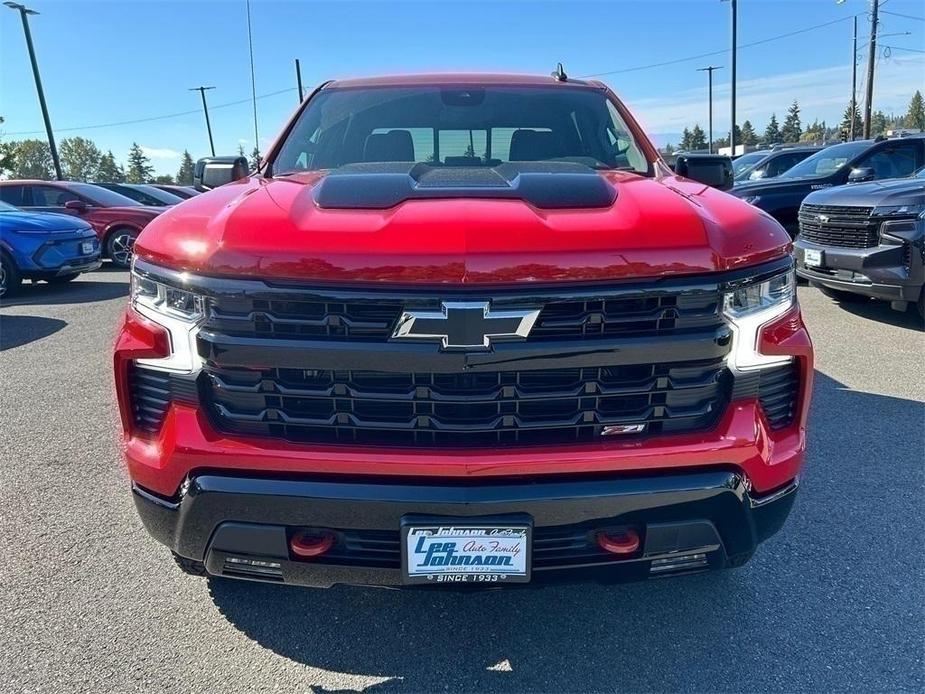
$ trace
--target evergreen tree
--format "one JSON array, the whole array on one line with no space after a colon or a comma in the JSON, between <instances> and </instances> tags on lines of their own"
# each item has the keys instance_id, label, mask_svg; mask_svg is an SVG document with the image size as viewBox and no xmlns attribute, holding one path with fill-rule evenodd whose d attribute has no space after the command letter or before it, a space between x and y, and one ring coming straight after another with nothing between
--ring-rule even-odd
<instances>
[{"instance_id":1,"label":"evergreen tree","mask_svg":"<svg viewBox=\"0 0 925 694\"><path fill-rule=\"evenodd\" d=\"M243 143L239 142L238 149L238 155L245 158L247 157L243 144Z\"/></svg>"},{"instance_id":2,"label":"evergreen tree","mask_svg":"<svg viewBox=\"0 0 925 694\"><path fill-rule=\"evenodd\" d=\"M252 151L251 157L249 161L250 170L254 171L258 170L262 162L262 156L258 147L255 146Z\"/></svg>"},{"instance_id":3,"label":"evergreen tree","mask_svg":"<svg viewBox=\"0 0 925 694\"><path fill-rule=\"evenodd\" d=\"M683 151L689 150L690 148L691 133L687 127L685 127L682 133L681 139L679 145L680 149Z\"/></svg>"},{"instance_id":4,"label":"evergreen tree","mask_svg":"<svg viewBox=\"0 0 925 694\"><path fill-rule=\"evenodd\" d=\"M695 124L690 134L690 150L702 150L707 148L707 144L705 134L702 128L697 124Z\"/></svg>"},{"instance_id":5,"label":"evergreen tree","mask_svg":"<svg viewBox=\"0 0 925 694\"><path fill-rule=\"evenodd\" d=\"M922 94L920 90L917 89L910 101L904 121L905 127L925 131L925 105Z\"/></svg>"},{"instance_id":6,"label":"evergreen tree","mask_svg":"<svg viewBox=\"0 0 925 694\"><path fill-rule=\"evenodd\" d=\"M176 176L176 181L178 185L182 185L189 186L193 185L194 163L190 154L187 150L184 150L181 160L180 168Z\"/></svg>"},{"instance_id":7,"label":"evergreen tree","mask_svg":"<svg viewBox=\"0 0 925 694\"><path fill-rule=\"evenodd\" d=\"M155 177L153 182L157 184L162 184L171 185L175 183L173 176L169 174L159 175Z\"/></svg>"},{"instance_id":8,"label":"evergreen tree","mask_svg":"<svg viewBox=\"0 0 925 694\"><path fill-rule=\"evenodd\" d=\"M851 130L851 125L852 113L851 104L849 103L846 107L840 126L840 129L850 134ZM854 103L854 131L856 136L862 132L863 126L863 118L856 102Z\"/></svg>"},{"instance_id":9,"label":"evergreen tree","mask_svg":"<svg viewBox=\"0 0 925 694\"><path fill-rule=\"evenodd\" d=\"M102 155L100 159L95 180L100 182L117 183L121 183L125 181L125 173L121 166L116 163L113 154L110 149L107 153Z\"/></svg>"},{"instance_id":10,"label":"evergreen tree","mask_svg":"<svg viewBox=\"0 0 925 694\"><path fill-rule=\"evenodd\" d=\"M781 132L775 114L772 114L768 122L764 135L763 140L765 144L770 145L777 144L782 142Z\"/></svg>"},{"instance_id":11,"label":"evergreen tree","mask_svg":"<svg viewBox=\"0 0 925 694\"><path fill-rule=\"evenodd\" d=\"M884 134L890 127L890 119L881 111L877 111L872 115L871 124L871 137L876 137Z\"/></svg>"},{"instance_id":12,"label":"evergreen tree","mask_svg":"<svg viewBox=\"0 0 925 694\"><path fill-rule=\"evenodd\" d=\"M747 146L754 146L758 144L758 136L749 120L745 120L741 129L741 143Z\"/></svg>"},{"instance_id":13,"label":"evergreen tree","mask_svg":"<svg viewBox=\"0 0 925 694\"><path fill-rule=\"evenodd\" d=\"M129 183L147 183L152 179L154 171L149 159L138 144L133 142L128 157L128 166L126 174L126 181Z\"/></svg>"},{"instance_id":14,"label":"evergreen tree","mask_svg":"<svg viewBox=\"0 0 925 694\"><path fill-rule=\"evenodd\" d=\"M59 153L64 176L67 180L84 182L97 180L98 173L101 157L101 152L91 140L78 136L63 139L60 144Z\"/></svg>"},{"instance_id":15,"label":"evergreen tree","mask_svg":"<svg viewBox=\"0 0 925 694\"><path fill-rule=\"evenodd\" d=\"M799 142L802 132L802 128L800 118L800 109L797 101L795 99L788 111L781 132L781 137L783 142L788 143Z\"/></svg>"}]
</instances>

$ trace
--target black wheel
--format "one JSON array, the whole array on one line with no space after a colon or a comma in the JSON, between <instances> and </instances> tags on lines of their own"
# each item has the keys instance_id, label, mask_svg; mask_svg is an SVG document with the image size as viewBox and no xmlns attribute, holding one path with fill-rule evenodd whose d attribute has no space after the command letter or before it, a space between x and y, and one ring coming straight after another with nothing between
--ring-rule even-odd
<instances>
[{"instance_id":1,"label":"black wheel","mask_svg":"<svg viewBox=\"0 0 925 694\"><path fill-rule=\"evenodd\" d=\"M17 268L9 258L4 254L0 254L0 299L10 296L16 293L20 287L22 280Z\"/></svg>"},{"instance_id":2,"label":"black wheel","mask_svg":"<svg viewBox=\"0 0 925 694\"><path fill-rule=\"evenodd\" d=\"M117 267L129 268L131 262L134 244L139 232L133 229L125 228L121 228L111 232L106 243L106 247L107 255Z\"/></svg>"},{"instance_id":3,"label":"black wheel","mask_svg":"<svg viewBox=\"0 0 925 694\"><path fill-rule=\"evenodd\" d=\"M194 560L183 557L175 553L171 553L175 562L180 569L185 573L191 575L203 577L208 576L204 563L199 561Z\"/></svg>"},{"instance_id":4,"label":"black wheel","mask_svg":"<svg viewBox=\"0 0 925 694\"><path fill-rule=\"evenodd\" d=\"M49 278L45 280L50 284L64 284L72 281L78 277L80 273L72 273L70 274L62 275Z\"/></svg>"},{"instance_id":5,"label":"black wheel","mask_svg":"<svg viewBox=\"0 0 925 694\"><path fill-rule=\"evenodd\" d=\"M869 301L869 297L859 294L834 289L821 285L817 285L821 292L826 296L834 300L845 303L861 303Z\"/></svg>"}]
</instances>

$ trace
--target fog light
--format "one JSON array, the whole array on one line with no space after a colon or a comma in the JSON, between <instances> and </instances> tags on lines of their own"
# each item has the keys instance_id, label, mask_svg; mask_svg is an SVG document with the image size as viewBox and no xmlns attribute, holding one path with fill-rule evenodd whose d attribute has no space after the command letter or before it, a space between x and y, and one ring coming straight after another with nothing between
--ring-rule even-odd
<instances>
[{"instance_id":1,"label":"fog light","mask_svg":"<svg viewBox=\"0 0 925 694\"><path fill-rule=\"evenodd\" d=\"M694 553L692 554L682 554L671 557L652 560L650 574L661 574L674 572L678 572L707 567L708 563L705 553Z\"/></svg>"}]
</instances>

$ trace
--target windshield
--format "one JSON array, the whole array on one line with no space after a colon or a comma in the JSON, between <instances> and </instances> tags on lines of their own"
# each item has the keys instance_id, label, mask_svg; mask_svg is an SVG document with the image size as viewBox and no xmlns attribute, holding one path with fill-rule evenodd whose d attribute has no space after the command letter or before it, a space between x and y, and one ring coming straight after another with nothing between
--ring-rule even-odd
<instances>
[{"instance_id":1,"label":"windshield","mask_svg":"<svg viewBox=\"0 0 925 694\"><path fill-rule=\"evenodd\" d=\"M414 162L444 167L461 166L496 166L507 161L569 161L604 169L623 169L646 173L650 165L613 103L599 90L561 86L539 87L494 86L482 87L404 87L335 88L321 91L306 107L283 144L272 168L275 175L308 170L330 169L359 162Z\"/></svg>"},{"instance_id":2,"label":"windshield","mask_svg":"<svg viewBox=\"0 0 925 694\"><path fill-rule=\"evenodd\" d=\"M871 146L869 142L860 141L839 144L830 146L810 156L779 175L779 178L818 177L829 175L837 171L860 154L867 150Z\"/></svg>"},{"instance_id":3,"label":"windshield","mask_svg":"<svg viewBox=\"0 0 925 694\"><path fill-rule=\"evenodd\" d=\"M20 210L12 205L5 202L0 201L0 212L15 212Z\"/></svg>"},{"instance_id":4,"label":"windshield","mask_svg":"<svg viewBox=\"0 0 925 694\"><path fill-rule=\"evenodd\" d=\"M68 188L78 194L86 198L96 205L105 207L122 206L139 206L140 203L107 189L92 184L76 183L69 183Z\"/></svg>"},{"instance_id":5,"label":"windshield","mask_svg":"<svg viewBox=\"0 0 925 694\"><path fill-rule=\"evenodd\" d=\"M754 152L752 153L745 154L735 159L732 163L734 174L738 175L757 164L768 155L768 152Z\"/></svg>"}]
</instances>

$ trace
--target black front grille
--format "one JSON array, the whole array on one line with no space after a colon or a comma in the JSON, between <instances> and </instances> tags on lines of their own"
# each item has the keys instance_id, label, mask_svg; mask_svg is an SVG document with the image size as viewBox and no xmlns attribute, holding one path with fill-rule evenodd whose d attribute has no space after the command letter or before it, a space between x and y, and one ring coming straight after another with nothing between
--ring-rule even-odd
<instances>
[{"instance_id":1,"label":"black front grille","mask_svg":"<svg viewBox=\"0 0 925 694\"><path fill-rule=\"evenodd\" d=\"M879 221L871 217L872 208L804 204L799 211L799 231L801 239L822 245L852 248L863 248L876 247L879 243Z\"/></svg>"},{"instance_id":2,"label":"black front grille","mask_svg":"<svg viewBox=\"0 0 925 694\"><path fill-rule=\"evenodd\" d=\"M211 300L205 329L231 336L246 337L348 341L388 341L405 306L439 310L439 302L414 298L373 297L340 301L318 296L279 299L221 296ZM542 305L542 310L527 342L567 339L591 339L599 337L669 334L711 326L719 322L719 295L715 291L685 294L665 292L660 294L638 293L612 298L543 299L540 303L526 297L518 302L518 306ZM492 308L504 308L499 302L492 302Z\"/></svg>"},{"instance_id":3,"label":"black front grille","mask_svg":"<svg viewBox=\"0 0 925 694\"><path fill-rule=\"evenodd\" d=\"M702 430L712 426L727 401L729 386L723 359L694 362L636 364L623 366L525 371L483 371L456 373L408 373L312 370L284 368L252 369L206 366L204 389L208 406L218 428L229 433L271 436L301 442L463 447L591 441L608 434L607 427L642 424L646 435Z\"/></svg>"},{"instance_id":4,"label":"black front grille","mask_svg":"<svg viewBox=\"0 0 925 694\"><path fill-rule=\"evenodd\" d=\"M536 570L588 565L619 561L626 557L608 553L597 545L594 532L601 525L588 523L563 526L537 527L533 529L532 568ZM398 531L375 530L346 530L338 532L338 540L330 551L313 561L323 564L359 566L374 568L401 568L400 535Z\"/></svg>"},{"instance_id":5,"label":"black front grille","mask_svg":"<svg viewBox=\"0 0 925 694\"><path fill-rule=\"evenodd\" d=\"M796 364L788 364L782 366L761 370L758 391L759 400L766 417L772 429L780 429L791 424L795 415L798 390L799 376Z\"/></svg>"}]
</instances>

